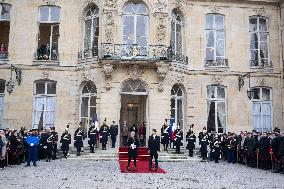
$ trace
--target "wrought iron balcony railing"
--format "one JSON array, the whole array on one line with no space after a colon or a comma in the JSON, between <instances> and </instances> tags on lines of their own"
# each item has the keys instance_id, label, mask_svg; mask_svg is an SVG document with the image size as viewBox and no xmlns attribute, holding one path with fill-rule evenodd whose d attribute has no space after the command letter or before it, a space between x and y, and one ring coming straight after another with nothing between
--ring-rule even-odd
<instances>
[{"instance_id":1,"label":"wrought iron balcony railing","mask_svg":"<svg viewBox=\"0 0 284 189\"><path fill-rule=\"evenodd\" d=\"M228 67L228 59L220 58L215 59L217 60L209 59L205 59L205 67Z\"/></svg>"},{"instance_id":2,"label":"wrought iron balcony railing","mask_svg":"<svg viewBox=\"0 0 284 189\"><path fill-rule=\"evenodd\" d=\"M98 56L98 48L92 48L90 49L85 49L78 52L78 59L81 60L89 58L93 58Z\"/></svg>"},{"instance_id":3,"label":"wrought iron balcony railing","mask_svg":"<svg viewBox=\"0 0 284 189\"><path fill-rule=\"evenodd\" d=\"M101 49L102 47L101 57L102 59L123 60L150 61L154 61L165 60L174 61L187 65L188 63L188 57L181 55L176 55L172 53L171 54L171 49L163 45L157 45L141 46L134 44L118 44L106 43L102 43Z\"/></svg>"},{"instance_id":4,"label":"wrought iron balcony railing","mask_svg":"<svg viewBox=\"0 0 284 189\"><path fill-rule=\"evenodd\" d=\"M267 68L271 68L273 67L272 62L273 61L265 60L260 60L262 61L254 60L250 60L250 67L253 68L260 68L258 69Z\"/></svg>"},{"instance_id":5,"label":"wrought iron balcony railing","mask_svg":"<svg viewBox=\"0 0 284 189\"><path fill-rule=\"evenodd\" d=\"M7 60L8 59L8 55L9 55L8 51L0 51L0 60Z\"/></svg>"},{"instance_id":6,"label":"wrought iron balcony railing","mask_svg":"<svg viewBox=\"0 0 284 189\"><path fill-rule=\"evenodd\" d=\"M50 52L50 48L46 47L40 47L35 54L35 60L47 60L58 61L59 59L59 57L58 48L56 47L51 48L51 50Z\"/></svg>"}]
</instances>

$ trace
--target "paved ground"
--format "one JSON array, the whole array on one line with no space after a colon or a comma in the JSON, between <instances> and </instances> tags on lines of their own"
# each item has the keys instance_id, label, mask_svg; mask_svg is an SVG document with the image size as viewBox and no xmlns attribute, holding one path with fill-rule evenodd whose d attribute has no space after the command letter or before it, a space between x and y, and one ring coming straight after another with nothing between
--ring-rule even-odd
<instances>
[{"instance_id":1,"label":"paved ground","mask_svg":"<svg viewBox=\"0 0 284 189\"><path fill-rule=\"evenodd\" d=\"M42 161L38 163L38 167L24 167L24 165L16 166L12 166L0 171L0 189L6 189L11 188L15 189L19 188L30 189L34 188L37 189L41 188L45 189L66 188L100 188L104 189L113 188L161 188L165 189L176 188L218 188L222 189L227 188L279 188L284 189L284 175L269 173L271 172L246 167L241 165L228 164L224 162L217 164L210 162L198 162L195 157L192 161L182 162L163 162L159 165L168 173L164 174L124 174L120 173L118 161L98 161L82 159L69 159L57 160L47 163Z\"/></svg>"}]
</instances>

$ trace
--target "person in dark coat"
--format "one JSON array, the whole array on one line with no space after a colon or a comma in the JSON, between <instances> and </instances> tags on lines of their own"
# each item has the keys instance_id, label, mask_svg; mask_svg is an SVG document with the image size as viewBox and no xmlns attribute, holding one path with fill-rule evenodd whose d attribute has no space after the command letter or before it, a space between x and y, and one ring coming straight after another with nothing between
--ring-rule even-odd
<instances>
[{"instance_id":1,"label":"person in dark coat","mask_svg":"<svg viewBox=\"0 0 284 189\"><path fill-rule=\"evenodd\" d=\"M40 158L42 159L46 159L47 157L46 151L47 145L47 132L45 128L43 128L42 132L41 130L41 134L40 139L41 137L40 146Z\"/></svg>"},{"instance_id":2,"label":"person in dark coat","mask_svg":"<svg viewBox=\"0 0 284 189\"><path fill-rule=\"evenodd\" d=\"M261 164L261 168L265 170L268 170L270 157L269 149L270 147L270 139L268 137L266 132L263 132L263 133L259 141L258 142L259 156L259 160Z\"/></svg>"},{"instance_id":3,"label":"person in dark coat","mask_svg":"<svg viewBox=\"0 0 284 189\"><path fill-rule=\"evenodd\" d=\"M53 141L52 145L53 143L52 150L52 159L55 160L56 158L57 148L58 138L58 134L55 130L55 127L51 127L51 133L53 136Z\"/></svg>"},{"instance_id":4,"label":"person in dark coat","mask_svg":"<svg viewBox=\"0 0 284 189\"><path fill-rule=\"evenodd\" d=\"M133 125L130 129L130 133L133 132L135 132L135 137L137 137L138 131L138 130L135 124L133 124Z\"/></svg>"},{"instance_id":5,"label":"person in dark coat","mask_svg":"<svg viewBox=\"0 0 284 189\"><path fill-rule=\"evenodd\" d=\"M140 143L140 144L143 148L145 145L146 131L146 124L144 121L140 126L138 132Z\"/></svg>"},{"instance_id":6,"label":"person in dark coat","mask_svg":"<svg viewBox=\"0 0 284 189\"><path fill-rule=\"evenodd\" d=\"M161 129L161 143L163 144L164 150L164 151L168 151L168 147L170 138L170 126L167 125L167 121L166 119Z\"/></svg>"},{"instance_id":7,"label":"person in dark coat","mask_svg":"<svg viewBox=\"0 0 284 189\"><path fill-rule=\"evenodd\" d=\"M90 146L90 153L94 153L94 149L96 145L97 141L98 132L97 128L96 128L94 123L91 123L90 128L89 126L88 137L89 138L88 143Z\"/></svg>"},{"instance_id":8,"label":"person in dark coat","mask_svg":"<svg viewBox=\"0 0 284 189\"><path fill-rule=\"evenodd\" d=\"M187 146L186 148L189 150L189 156L192 157L193 157L193 151L195 148L196 137L192 129L188 129L190 130L188 131L186 136Z\"/></svg>"},{"instance_id":9,"label":"person in dark coat","mask_svg":"<svg viewBox=\"0 0 284 189\"><path fill-rule=\"evenodd\" d=\"M235 134L231 133L228 138L227 143L227 157L228 163L232 163L235 164L236 162L236 145L237 145L235 137L234 139L234 135Z\"/></svg>"},{"instance_id":10,"label":"person in dark coat","mask_svg":"<svg viewBox=\"0 0 284 189\"><path fill-rule=\"evenodd\" d=\"M60 144L61 142L62 144L62 149L64 157L65 158L67 159L67 157L69 150L69 146L71 143L71 135L68 131L68 129L65 129L65 131L61 136Z\"/></svg>"},{"instance_id":11,"label":"person in dark coat","mask_svg":"<svg viewBox=\"0 0 284 189\"><path fill-rule=\"evenodd\" d=\"M116 121L113 121L111 126L110 127L110 134L112 142L112 148L115 148L116 140L118 133L118 125L114 122Z\"/></svg>"},{"instance_id":12,"label":"person in dark coat","mask_svg":"<svg viewBox=\"0 0 284 189\"><path fill-rule=\"evenodd\" d=\"M26 142L28 146L28 158L26 167L29 166L30 166L30 162L32 161L34 166L37 166L36 162L38 159L38 146L40 142L40 137L36 134L36 130L33 129L31 135L28 135L26 139Z\"/></svg>"},{"instance_id":13,"label":"person in dark coat","mask_svg":"<svg viewBox=\"0 0 284 189\"><path fill-rule=\"evenodd\" d=\"M137 170L136 162L136 158L138 155L138 149L137 149L139 146L139 141L137 137L135 137L135 133L133 130L131 133L131 137L129 138L127 144L128 142L128 163L127 168L128 172L130 169L130 165L132 157L134 161L134 168L135 166L134 170Z\"/></svg>"},{"instance_id":14,"label":"person in dark coat","mask_svg":"<svg viewBox=\"0 0 284 189\"><path fill-rule=\"evenodd\" d=\"M156 129L152 129L152 134L149 138L148 143L148 148L150 156L149 159L149 171L153 170L152 169L152 160L154 156L155 162L155 171L157 171L158 167L158 151L160 151L160 137L155 134L157 133Z\"/></svg>"},{"instance_id":15,"label":"person in dark coat","mask_svg":"<svg viewBox=\"0 0 284 189\"><path fill-rule=\"evenodd\" d=\"M52 158L53 145L54 139L54 135L52 134L52 130L50 127L49 133L48 131L46 138L47 136L46 143L46 153L47 157L46 162L50 162L50 161Z\"/></svg>"},{"instance_id":16,"label":"person in dark coat","mask_svg":"<svg viewBox=\"0 0 284 189\"><path fill-rule=\"evenodd\" d=\"M175 135L175 140L174 138L176 145L176 153L179 154L180 154L180 146L182 146L183 134L183 132L181 128L180 129L180 124L178 124L177 127L178 128L174 131Z\"/></svg>"},{"instance_id":17,"label":"person in dark coat","mask_svg":"<svg viewBox=\"0 0 284 189\"><path fill-rule=\"evenodd\" d=\"M284 131L281 131L280 136L279 142L279 146L278 149L279 149L278 153L278 157L279 157L281 161L281 165L280 172L282 169L282 174L284 174Z\"/></svg>"},{"instance_id":18,"label":"person in dark coat","mask_svg":"<svg viewBox=\"0 0 284 189\"><path fill-rule=\"evenodd\" d=\"M208 140L208 135L204 127L203 130L203 131L199 133L198 139L199 137L199 143L201 147L200 146L200 151L202 159L202 161L206 161L207 155L207 147L209 143Z\"/></svg>"},{"instance_id":19,"label":"person in dark coat","mask_svg":"<svg viewBox=\"0 0 284 189\"><path fill-rule=\"evenodd\" d=\"M245 148L247 152L247 165L254 168L256 167L256 154L257 142L253 136L252 137L251 133L248 133L248 137L246 139L244 143Z\"/></svg>"},{"instance_id":20,"label":"person in dark coat","mask_svg":"<svg viewBox=\"0 0 284 189\"><path fill-rule=\"evenodd\" d=\"M108 142L109 132L109 128L106 124L106 121L104 121L103 124L100 129L100 143L102 143L102 150L106 150L106 145Z\"/></svg>"},{"instance_id":21,"label":"person in dark coat","mask_svg":"<svg viewBox=\"0 0 284 189\"><path fill-rule=\"evenodd\" d=\"M221 142L219 136L216 134L214 138L213 148L212 152L213 150L213 158L215 161L215 163L219 163L220 152L220 148Z\"/></svg>"},{"instance_id":22,"label":"person in dark coat","mask_svg":"<svg viewBox=\"0 0 284 189\"><path fill-rule=\"evenodd\" d=\"M79 126L76 130L74 134L74 147L76 147L77 151L77 156L80 156L81 149L83 146L83 142L85 133L83 128L82 127L80 123Z\"/></svg>"},{"instance_id":23,"label":"person in dark coat","mask_svg":"<svg viewBox=\"0 0 284 189\"><path fill-rule=\"evenodd\" d=\"M10 159L11 162L9 163L14 164L19 164L19 147L21 143L21 139L18 136L18 131L16 130L15 129L12 133L12 134L10 138L10 147L9 154L11 158L10 157L11 161Z\"/></svg>"},{"instance_id":24,"label":"person in dark coat","mask_svg":"<svg viewBox=\"0 0 284 189\"><path fill-rule=\"evenodd\" d=\"M278 163L274 160L274 158L278 160L280 160L280 157L278 156L279 148L278 149L280 140L280 134L276 131L277 132L273 132L273 135L271 139L271 145L273 156L272 166L275 168L276 168L276 170L272 172L275 173L281 172L281 170Z\"/></svg>"}]
</instances>

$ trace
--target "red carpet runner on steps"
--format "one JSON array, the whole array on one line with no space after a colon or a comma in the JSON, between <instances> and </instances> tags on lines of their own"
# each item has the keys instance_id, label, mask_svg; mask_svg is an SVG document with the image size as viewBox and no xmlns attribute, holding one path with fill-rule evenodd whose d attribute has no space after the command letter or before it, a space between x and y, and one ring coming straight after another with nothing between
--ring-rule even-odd
<instances>
[{"instance_id":1,"label":"red carpet runner on steps","mask_svg":"<svg viewBox=\"0 0 284 189\"><path fill-rule=\"evenodd\" d=\"M148 159L149 161L149 157L148 148L144 148L140 147L138 149L137 166L137 171L133 170L134 169L134 165L133 158L130 165L130 171L127 171L128 155L128 148L124 147L120 147L119 150L119 159L120 169L122 173L167 173L163 170L159 166L157 171L150 171L148 170L149 166ZM154 158L153 161L153 169L155 169L154 166Z\"/></svg>"}]
</instances>

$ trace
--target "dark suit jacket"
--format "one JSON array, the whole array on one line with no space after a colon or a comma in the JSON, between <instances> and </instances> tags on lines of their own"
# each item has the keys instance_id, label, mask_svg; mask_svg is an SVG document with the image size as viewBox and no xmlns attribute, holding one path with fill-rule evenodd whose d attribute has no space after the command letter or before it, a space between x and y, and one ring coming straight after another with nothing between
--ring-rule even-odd
<instances>
[{"instance_id":1,"label":"dark suit jacket","mask_svg":"<svg viewBox=\"0 0 284 189\"><path fill-rule=\"evenodd\" d=\"M152 134L149 138L148 143L148 148L151 154L152 153L157 153L157 151L160 151L160 137L156 135L155 138L155 140Z\"/></svg>"}]
</instances>

